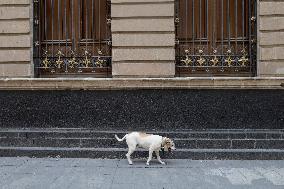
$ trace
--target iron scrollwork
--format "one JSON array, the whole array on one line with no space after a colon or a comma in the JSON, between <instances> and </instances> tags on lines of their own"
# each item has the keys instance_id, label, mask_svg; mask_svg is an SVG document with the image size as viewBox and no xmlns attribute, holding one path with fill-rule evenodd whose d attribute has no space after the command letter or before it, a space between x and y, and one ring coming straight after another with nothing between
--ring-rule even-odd
<instances>
[{"instance_id":1,"label":"iron scrollwork","mask_svg":"<svg viewBox=\"0 0 284 189\"><path fill-rule=\"evenodd\" d=\"M244 48L242 51L242 57L237 61L242 64L240 65L243 67L245 67L246 66L249 60L248 60L246 51L245 50Z\"/></svg>"},{"instance_id":2,"label":"iron scrollwork","mask_svg":"<svg viewBox=\"0 0 284 189\"><path fill-rule=\"evenodd\" d=\"M62 66L64 62L61 57L64 56L62 52L59 50L57 54L58 56L58 58L55 63L56 63L56 67L59 69L63 68L60 66Z\"/></svg>"},{"instance_id":3,"label":"iron scrollwork","mask_svg":"<svg viewBox=\"0 0 284 189\"><path fill-rule=\"evenodd\" d=\"M48 58L48 51L45 51L45 57L43 61L42 62L42 63L44 69L48 69L51 63L49 59Z\"/></svg>"},{"instance_id":4,"label":"iron scrollwork","mask_svg":"<svg viewBox=\"0 0 284 189\"><path fill-rule=\"evenodd\" d=\"M230 67L232 66L232 65L235 61L232 57L231 53L233 52L229 49L227 51L227 59L226 57L225 62L229 68Z\"/></svg>"},{"instance_id":5,"label":"iron scrollwork","mask_svg":"<svg viewBox=\"0 0 284 189\"><path fill-rule=\"evenodd\" d=\"M197 61L200 66L203 66L206 61L205 57L204 59L203 56L203 50L201 49L198 50L199 55L199 59Z\"/></svg>"},{"instance_id":6,"label":"iron scrollwork","mask_svg":"<svg viewBox=\"0 0 284 189\"><path fill-rule=\"evenodd\" d=\"M215 65L216 67L219 62L219 60L216 55L217 54L217 50L215 48L213 51L214 57L209 61L213 64L211 65L215 67Z\"/></svg>"},{"instance_id":7,"label":"iron scrollwork","mask_svg":"<svg viewBox=\"0 0 284 189\"><path fill-rule=\"evenodd\" d=\"M185 66L190 66L193 62L189 55L189 50L185 50L185 59L181 60L181 62L183 62Z\"/></svg>"}]
</instances>

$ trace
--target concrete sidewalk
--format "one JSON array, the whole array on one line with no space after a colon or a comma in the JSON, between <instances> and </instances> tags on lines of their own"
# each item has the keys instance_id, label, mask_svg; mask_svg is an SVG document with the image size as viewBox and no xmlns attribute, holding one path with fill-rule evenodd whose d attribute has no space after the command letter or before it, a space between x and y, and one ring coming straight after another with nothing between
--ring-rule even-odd
<instances>
[{"instance_id":1,"label":"concrete sidewalk","mask_svg":"<svg viewBox=\"0 0 284 189\"><path fill-rule=\"evenodd\" d=\"M132 166L128 165L126 160L108 160L86 159L64 159L46 158L42 159L28 158L0 158L0 188L3 189L129 189L169 189L251 189L284 189L284 161L218 161L220 160L208 161L178 160L166 160L167 165L163 166L159 164L154 159L151 166L145 166L145 160L136 160Z\"/></svg>"}]
</instances>

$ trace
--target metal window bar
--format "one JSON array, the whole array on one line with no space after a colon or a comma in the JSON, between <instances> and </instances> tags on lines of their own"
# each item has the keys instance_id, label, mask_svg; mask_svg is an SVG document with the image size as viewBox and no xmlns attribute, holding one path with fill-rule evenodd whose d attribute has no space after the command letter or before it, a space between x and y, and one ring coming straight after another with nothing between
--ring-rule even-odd
<instances>
[{"instance_id":1,"label":"metal window bar","mask_svg":"<svg viewBox=\"0 0 284 189\"><path fill-rule=\"evenodd\" d=\"M71 76L111 77L111 33L110 29L111 25L110 12L110 0L34 0L34 56L35 72L38 77L54 77Z\"/></svg>"},{"instance_id":2,"label":"metal window bar","mask_svg":"<svg viewBox=\"0 0 284 189\"><path fill-rule=\"evenodd\" d=\"M189 76L254 76L256 73L256 16L256 10L257 0L182 0L176 0L176 15L175 21L176 35L176 76L182 77Z\"/></svg>"}]
</instances>

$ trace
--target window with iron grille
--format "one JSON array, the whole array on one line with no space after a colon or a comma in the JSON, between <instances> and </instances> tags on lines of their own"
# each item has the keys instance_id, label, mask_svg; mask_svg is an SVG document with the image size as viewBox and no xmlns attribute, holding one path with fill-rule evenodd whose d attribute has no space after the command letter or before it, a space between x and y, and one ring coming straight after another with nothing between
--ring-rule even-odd
<instances>
[{"instance_id":1,"label":"window with iron grille","mask_svg":"<svg viewBox=\"0 0 284 189\"><path fill-rule=\"evenodd\" d=\"M110 15L110 0L34 0L34 55L35 71L38 77L58 77L74 75L78 76L107 77L111 76L111 35L110 26L111 22Z\"/></svg>"},{"instance_id":2,"label":"window with iron grille","mask_svg":"<svg viewBox=\"0 0 284 189\"><path fill-rule=\"evenodd\" d=\"M176 16L175 20L176 28L176 76L251 76L255 75L256 67L256 0L176 0L175 4L176 10Z\"/></svg>"}]
</instances>

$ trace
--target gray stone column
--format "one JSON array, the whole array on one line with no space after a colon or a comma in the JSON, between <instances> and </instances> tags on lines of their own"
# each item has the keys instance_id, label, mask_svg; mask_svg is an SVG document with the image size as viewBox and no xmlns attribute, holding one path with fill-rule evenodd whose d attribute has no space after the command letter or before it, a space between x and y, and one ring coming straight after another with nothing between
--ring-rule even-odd
<instances>
[{"instance_id":1,"label":"gray stone column","mask_svg":"<svg viewBox=\"0 0 284 189\"><path fill-rule=\"evenodd\" d=\"M259 49L258 54L259 52L258 75L261 76L284 76L284 10L284 2L269 0L271 1L263 0L259 0L259 30L258 34L259 44Z\"/></svg>"},{"instance_id":2,"label":"gray stone column","mask_svg":"<svg viewBox=\"0 0 284 189\"><path fill-rule=\"evenodd\" d=\"M112 7L111 11L112 17L113 61L113 77L173 77L175 74L175 51L174 47L175 43L174 12L174 0L112 0Z\"/></svg>"},{"instance_id":3,"label":"gray stone column","mask_svg":"<svg viewBox=\"0 0 284 189\"><path fill-rule=\"evenodd\" d=\"M30 0L0 0L0 77L30 77L33 75L33 71L31 57L32 57L31 50L32 52L31 29L31 21L32 17L31 10L31 5Z\"/></svg>"}]
</instances>

